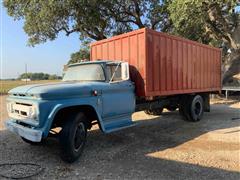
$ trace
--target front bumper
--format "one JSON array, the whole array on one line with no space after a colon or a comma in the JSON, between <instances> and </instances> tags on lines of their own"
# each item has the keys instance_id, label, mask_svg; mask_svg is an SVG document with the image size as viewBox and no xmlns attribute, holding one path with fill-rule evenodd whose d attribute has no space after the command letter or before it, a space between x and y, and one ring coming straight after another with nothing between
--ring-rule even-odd
<instances>
[{"instance_id":1,"label":"front bumper","mask_svg":"<svg viewBox=\"0 0 240 180\"><path fill-rule=\"evenodd\" d=\"M7 129L13 132L22 137L24 137L24 138L34 142L40 142L42 138L42 133L43 135L42 131L29 128L30 127L26 127L22 125L18 124L13 120L10 120L6 121L5 125Z\"/></svg>"}]
</instances>

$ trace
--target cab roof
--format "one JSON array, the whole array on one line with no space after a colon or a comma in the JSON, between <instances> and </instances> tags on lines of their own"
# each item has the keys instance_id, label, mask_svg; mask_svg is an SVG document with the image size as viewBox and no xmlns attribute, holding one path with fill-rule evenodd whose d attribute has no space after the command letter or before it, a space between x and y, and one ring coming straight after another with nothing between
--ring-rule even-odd
<instances>
[{"instance_id":1,"label":"cab roof","mask_svg":"<svg viewBox=\"0 0 240 180\"><path fill-rule=\"evenodd\" d=\"M119 61L104 60L98 60L96 61L86 61L77 63L69 64L68 67L76 66L86 64L109 64L123 62L119 60Z\"/></svg>"}]
</instances>

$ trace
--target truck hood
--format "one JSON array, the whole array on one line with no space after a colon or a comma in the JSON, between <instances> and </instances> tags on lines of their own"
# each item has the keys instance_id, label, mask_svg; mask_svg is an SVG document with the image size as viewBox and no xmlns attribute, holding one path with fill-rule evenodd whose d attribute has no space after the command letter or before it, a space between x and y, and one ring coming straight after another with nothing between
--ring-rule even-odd
<instances>
[{"instance_id":1,"label":"truck hood","mask_svg":"<svg viewBox=\"0 0 240 180\"><path fill-rule=\"evenodd\" d=\"M9 91L9 95L10 94L17 96L35 96L48 99L58 98L59 97L63 98L81 96L85 96L89 95L90 96L93 90L97 90L101 89L101 86L104 86L105 82L58 82L56 83L35 84L31 85L20 86Z\"/></svg>"}]
</instances>

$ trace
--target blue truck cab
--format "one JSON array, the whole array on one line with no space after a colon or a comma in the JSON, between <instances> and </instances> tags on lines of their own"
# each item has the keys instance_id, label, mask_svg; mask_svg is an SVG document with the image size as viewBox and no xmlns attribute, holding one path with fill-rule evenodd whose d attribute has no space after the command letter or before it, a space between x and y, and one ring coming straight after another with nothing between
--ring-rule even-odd
<instances>
[{"instance_id":1,"label":"blue truck cab","mask_svg":"<svg viewBox=\"0 0 240 180\"><path fill-rule=\"evenodd\" d=\"M129 67L128 63L119 61L92 61L79 63L69 65L69 66L61 82L20 86L9 91L9 96L7 99L7 108L10 119L6 123L6 127L11 131L21 136L24 141L32 144L41 142L50 135L53 128L60 127L59 137L62 148L62 157L64 161L72 162L76 160L80 155L86 141L87 130L91 128L93 124L98 124L100 129L105 133L109 133L133 125L131 116L135 109L135 101L134 84L129 78Z\"/></svg>"}]
</instances>

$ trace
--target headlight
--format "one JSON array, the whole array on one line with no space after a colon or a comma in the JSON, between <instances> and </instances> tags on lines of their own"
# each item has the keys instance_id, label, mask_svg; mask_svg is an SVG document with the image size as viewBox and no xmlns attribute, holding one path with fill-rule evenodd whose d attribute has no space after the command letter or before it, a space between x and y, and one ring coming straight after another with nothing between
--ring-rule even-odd
<instances>
[{"instance_id":1,"label":"headlight","mask_svg":"<svg viewBox=\"0 0 240 180\"><path fill-rule=\"evenodd\" d=\"M37 114L36 109L36 108L33 104L33 106L29 107L28 117L32 119L36 119L36 114L37 116L36 112Z\"/></svg>"},{"instance_id":2,"label":"headlight","mask_svg":"<svg viewBox=\"0 0 240 180\"><path fill-rule=\"evenodd\" d=\"M7 109L8 113L13 113L14 109L13 111L13 102L8 102L7 105Z\"/></svg>"},{"instance_id":3,"label":"headlight","mask_svg":"<svg viewBox=\"0 0 240 180\"><path fill-rule=\"evenodd\" d=\"M39 95L35 94L29 94L27 95L34 99L39 99Z\"/></svg>"}]
</instances>

